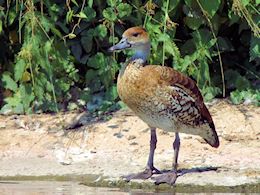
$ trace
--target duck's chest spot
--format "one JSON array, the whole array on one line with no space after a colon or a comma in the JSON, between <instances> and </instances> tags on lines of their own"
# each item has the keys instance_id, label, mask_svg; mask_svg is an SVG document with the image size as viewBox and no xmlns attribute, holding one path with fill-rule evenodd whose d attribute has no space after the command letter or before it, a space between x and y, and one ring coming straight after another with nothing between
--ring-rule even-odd
<instances>
[{"instance_id":1,"label":"duck's chest spot","mask_svg":"<svg viewBox=\"0 0 260 195\"><path fill-rule=\"evenodd\" d=\"M119 96L122 101L128 106L132 109L135 107L139 106L145 99L147 95L143 90L141 86L137 83L138 84L131 82L133 81L127 81L127 79L123 81L119 81L117 87Z\"/></svg>"},{"instance_id":2,"label":"duck's chest spot","mask_svg":"<svg viewBox=\"0 0 260 195\"><path fill-rule=\"evenodd\" d=\"M147 95L144 91L145 86L145 82L142 79L140 75L140 70L137 70L132 68L132 70L127 68L124 73L123 75L119 75L117 85L118 92L119 96L123 102L129 106L130 108L136 105L138 105L138 102L142 101Z\"/></svg>"}]
</instances>

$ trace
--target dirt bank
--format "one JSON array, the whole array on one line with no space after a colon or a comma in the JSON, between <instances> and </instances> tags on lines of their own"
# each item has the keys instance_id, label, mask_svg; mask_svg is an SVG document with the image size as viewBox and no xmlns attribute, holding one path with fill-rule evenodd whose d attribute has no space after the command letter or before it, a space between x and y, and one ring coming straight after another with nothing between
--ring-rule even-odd
<instances>
[{"instance_id":1,"label":"dirt bank","mask_svg":"<svg viewBox=\"0 0 260 195\"><path fill-rule=\"evenodd\" d=\"M107 181L115 181L122 175L143 170L146 163L149 150L149 132L147 126L129 111L120 111L113 114L112 119L107 121L97 121L82 114L76 113L63 113L54 115L46 114L23 116L0 116L0 179L30 176L64 176L68 175L78 177L86 175L103 175ZM233 186L243 184L260 183L260 108L242 105L238 106L231 105L224 101L218 101L209 106L220 138L220 147L216 149L212 148L197 136L181 134L181 147L179 159L180 168L187 169L189 173L185 174L177 179L177 184L186 184L205 185L212 184L218 186ZM158 130L158 145L155 156L155 166L160 169L170 169L173 157L172 142L175 134ZM80 118L84 126L71 130L65 130L69 125L73 125ZM201 170L210 167L217 170L198 172L197 168ZM90 181L98 178L91 177Z\"/></svg>"}]
</instances>

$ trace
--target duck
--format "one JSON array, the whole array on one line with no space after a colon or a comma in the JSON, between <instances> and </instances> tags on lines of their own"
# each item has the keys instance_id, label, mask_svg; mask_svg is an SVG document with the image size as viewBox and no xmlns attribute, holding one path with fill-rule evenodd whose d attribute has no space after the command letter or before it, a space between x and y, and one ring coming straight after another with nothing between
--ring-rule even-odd
<instances>
[{"instance_id":1,"label":"duck","mask_svg":"<svg viewBox=\"0 0 260 195\"><path fill-rule=\"evenodd\" d=\"M205 104L199 89L195 81L182 73L170 67L158 65L149 65L148 63L151 47L149 35L145 28L137 26L128 29L122 34L122 38L119 42L108 49L109 52L120 51L130 49L134 51L132 57L122 65L117 78L117 90L120 98L139 118L147 124L150 130L150 149L147 163L145 169L138 173L133 173L122 177L127 181L138 179L147 179L152 178L156 184L166 183L170 185L175 184L177 177L177 172L178 158L180 146L180 138L179 133L183 133L200 136L211 146L215 148L219 147L219 140L212 117ZM158 129L169 132L175 132L175 137L173 143L174 156L171 170L166 172L162 172L154 166L154 157L157 141L157 137L156 130ZM157 177L153 176L157 173Z\"/></svg>"}]
</instances>

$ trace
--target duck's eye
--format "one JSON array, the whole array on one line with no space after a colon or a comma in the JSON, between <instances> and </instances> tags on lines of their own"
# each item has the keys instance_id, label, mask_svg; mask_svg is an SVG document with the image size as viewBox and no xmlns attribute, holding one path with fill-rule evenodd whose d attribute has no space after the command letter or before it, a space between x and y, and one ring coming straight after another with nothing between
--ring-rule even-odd
<instances>
[{"instance_id":1,"label":"duck's eye","mask_svg":"<svg viewBox=\"0 0 260 195\"><path fill-rule=\"evenodd\" d=\"M133 33L132 36L137 37L138 37L139 33Z\"/></svg>"}]
</instances>

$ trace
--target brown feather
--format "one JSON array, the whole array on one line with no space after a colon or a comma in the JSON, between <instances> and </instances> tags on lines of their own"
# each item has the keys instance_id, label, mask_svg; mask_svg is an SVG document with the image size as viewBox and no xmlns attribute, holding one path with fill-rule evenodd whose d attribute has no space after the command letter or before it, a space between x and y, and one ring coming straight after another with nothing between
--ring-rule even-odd
<instances>
[{"instance_id":1,"label":"brown feather","mask_svg":"<svg viewBox=\"0 0 260 195\"><path fill-rule=\"evenodd\" d=\"M183 132L201 135L212 147L218 147L219 141L211 115L203 102L203 98L196 84L193 80L169 67L153 65L143 65L136 60L126 65L121 71L118 78L118 92L121 99L130 108L143 120L151 126L162 128L165 130ZM194 132L186 130L185 128L193 128ZM172 122L174 125L170 126ZM206 130L200 130L204 128Z\"/></svg>"}]
</instances>

